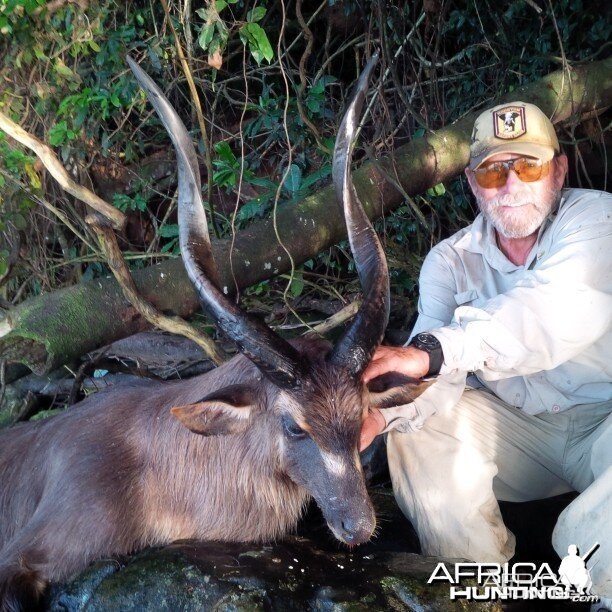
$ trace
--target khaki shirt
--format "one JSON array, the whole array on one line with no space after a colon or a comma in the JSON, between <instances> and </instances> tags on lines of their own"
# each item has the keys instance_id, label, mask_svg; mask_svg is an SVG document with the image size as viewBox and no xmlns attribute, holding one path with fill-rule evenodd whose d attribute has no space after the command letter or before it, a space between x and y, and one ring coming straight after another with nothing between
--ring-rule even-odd
<instances>
[{"instance_id":1,"label":"khaki shirt","mask_svg":"<svg viewBox=\"0 0 612 612\"><path fill-rule=\"evenodd\" d=\"M425 259L420 276L419 316L411 335L430 330L442 343L444 362L438 380L410 405L383 410L389 429L411 430L420 428L428 416L457 402L464 390L467 372L474 372L480 382L507 403L532 414L548 411L553 413L581 404L594 403L612 399L612 194L593 190L565 189L556 213L549 216L540 229L537 240L523 267L512 264L497 247L494 230L481 213L471 225L435 246Z\"/></svg>"}]
</instances>

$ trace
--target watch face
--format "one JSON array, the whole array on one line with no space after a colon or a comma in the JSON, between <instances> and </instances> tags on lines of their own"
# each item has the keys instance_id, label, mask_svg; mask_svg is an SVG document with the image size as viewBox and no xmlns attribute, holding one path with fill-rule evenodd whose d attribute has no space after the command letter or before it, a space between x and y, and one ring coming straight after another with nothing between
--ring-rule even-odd
<instances>
[{"instance_id":1,"label":"watch face","mask_svg":"<svg viewBox=\"0 0 612 612\"><path fill-rule=\"evenodd\" d=\"M426 333L419 333L415 338L416 341L425 348L432 349L439 348L440 344L436 337L430 334Z\"/></svg>"}]
</instances>

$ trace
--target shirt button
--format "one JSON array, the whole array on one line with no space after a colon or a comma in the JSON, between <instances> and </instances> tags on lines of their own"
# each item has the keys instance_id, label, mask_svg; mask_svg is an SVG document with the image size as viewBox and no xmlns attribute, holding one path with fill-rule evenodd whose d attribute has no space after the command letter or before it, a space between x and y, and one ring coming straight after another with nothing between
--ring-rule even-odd
<instances>
[{"instance_id":1,"label":"shirt button","mask_svg":"<svg viewBox=\"0 0 612 612\"><path fill-rule=\"evenodd\" d=\"M555 413L560 411L560 406L556 404L552 406L552 411L555 412Z\"/></svg>"}]
</instances>

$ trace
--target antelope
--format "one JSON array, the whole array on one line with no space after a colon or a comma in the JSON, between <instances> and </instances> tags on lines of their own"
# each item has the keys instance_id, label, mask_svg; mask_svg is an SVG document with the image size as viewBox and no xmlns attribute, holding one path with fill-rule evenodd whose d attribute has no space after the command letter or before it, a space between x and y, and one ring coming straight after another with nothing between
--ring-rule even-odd
<instances>
[{"instance_id":1,"label":"antelope","mask_svg":"<svg viewBox=\"0 0 612 612\"><path fill-rule=\"evenodd\" d=\"M168 131L177 154L180 243L185 266L204 310L238 347L241 353L212 371L186 381L150 382L111 389L89 397L62 414L40 422L20 424L0 433L0 609L12 611L35 607L49 582L65 580L102 556L128 554L150 545L161 545L179 539L235 541L272 541L294 528L308 500L314 497L335 537L351 547L367 541L375 529L376 517L367 493L357 447L362 420L371 405L384 406L404 403L419 393L419 385L396 381L390 391L369 392L360 377L383 335L389 316L389 279L383 249L357 197L351 178L350 163L354 133L376 57L367 64L340 128L334 152L333 175L337 197L342 206L364 297L359 312L336 345L308 337L289 343L220 292L202 202L196 154L187 130L161 90L129 56L127 61Z\"/></svg>"}]
</instances>

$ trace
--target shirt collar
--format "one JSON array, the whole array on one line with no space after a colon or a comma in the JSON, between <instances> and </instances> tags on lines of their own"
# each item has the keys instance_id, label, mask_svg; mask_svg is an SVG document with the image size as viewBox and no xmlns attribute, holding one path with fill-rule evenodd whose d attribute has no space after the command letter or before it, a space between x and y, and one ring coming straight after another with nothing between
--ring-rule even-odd
<instances>
[{"instance_id":1,"label":"shirt collar","mask_svg":"<svg viewBox=\"0 0 612 612\"><path fill-rule=\"evenodd\" d=\"M464 234L457 242L455 246L458 248L474 253L483 254L486 242L486 238L488 230L486 220L483 214L479 213L472 224Z\"/></svg>"}]
</instances>

